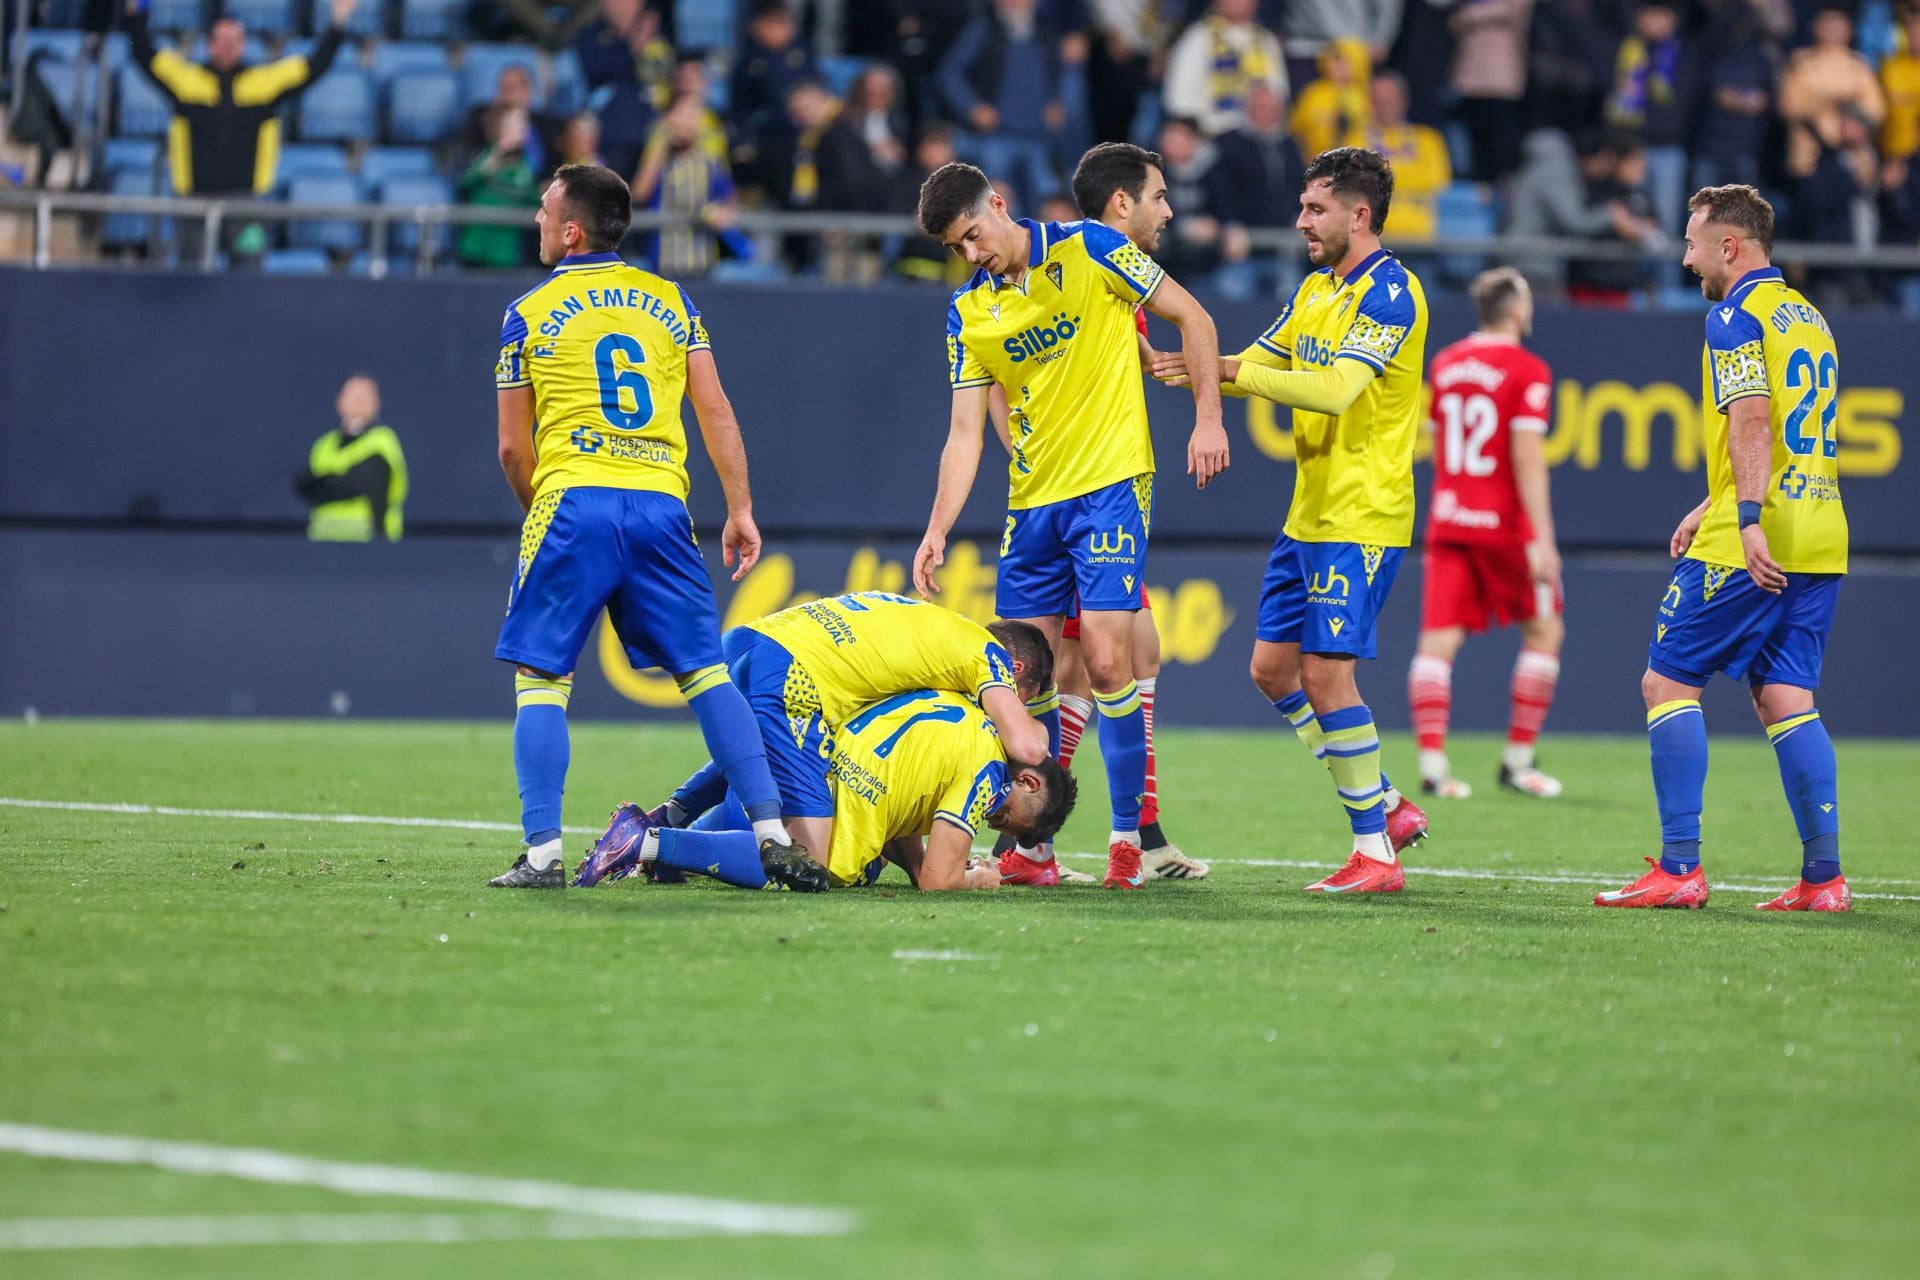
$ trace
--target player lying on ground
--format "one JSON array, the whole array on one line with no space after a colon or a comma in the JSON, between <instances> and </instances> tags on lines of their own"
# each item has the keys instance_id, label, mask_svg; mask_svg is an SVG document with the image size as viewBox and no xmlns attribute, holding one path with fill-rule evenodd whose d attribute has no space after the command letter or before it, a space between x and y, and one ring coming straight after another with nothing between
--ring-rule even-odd
<instances>
[{"instance_id":1,"label":"player lying on ground","mask_svg":"<svg viewBox=\"0 0 1920 1280\"><path fill-rule=\"evenodd\" d=\"M1771 744L1804 849L1799 883L1758 908L1772 911L1848 911L1852 900L1839 864L1836 755L1813 699L1848 557L1848 532L1838 481L1836 418L1838 367L1834 338L1823 316L1770 265L1774 212L1753 187L1734 185L1700 189L1691 199L1683 265L1697 273L1709 303L1703 370L1709 496L1683 519L1670 541L1670 553L1683 558L1661 601L1642 684L1663 847L1648 873L1622 889L1595 896L1598 907L1696 907L1706 905L1709 889L1700 865L1701 814L1709 750L1699 694L1716 671L1746 681Z\"/></svg>"},{"instance_id":2,"label":"player lying on ground","mask_svg":"<svg viewBox=\"0 0 1920 1280\"><path fill-rule=\"evenodd\" d=\"M723 561L744 576L760 555L761 539L752 515L744 447L698 311L678 284L625 264L615 252L630 223L631 201L626 182L605 167L571 164L558 170L536 213L541 259L555 274L507 308L496 370L499 458L511 490L526 513L517 567L494 656L516 666L514 753L527 850L493 887L561 888L561 806L570 753L566 714L575 665L594 624L605 610L633 666L669 671L752 819L758 857L772 878L804 885L821 879L818 864L793 844L779 817L779 798L754 718L723 664L717 606L684 499L689 489L681 400L690 397L729 509L721 535Z\"/></svg>"},{"instance_id":3,"label":"player lying on ground","mask_svg":"<svg viewBox=\"0 0 1920 1280\"><path fill-rule=\"evenodd\" d=\"M1144 719L1132 665L1131 634L1145 563L1155 467L1140 375L1134 308L1141 305L1179 326L1193 373L1195 424L1188 451L1188 469L1202 487L1228 465L1228 447L1219 409L1217 336L1206 310L1123 235L1096 222L1053 223L1015 222L981 170L956 162L934 172L922 186L917 215L922 228L978 269L948 307L947 339L952 405L934 506L914 563L915 586L931 599L947 536L975 480L984 439L988 387L998 382L1010 401L1012 446L1007 519L998 562L995 612L1039 625L1053 644L1078 592L1086 663L1095 697L1112 811L1106 886L1134 890L1144 885L1139 827L1146 772ZM1050 688L1036 707L1058 749L1057 694Z\"/></svg>"},{"instance_id":4,"label":"player lying on ground","mask_svg":"<svg viewBox=\"0 0 1920 1280\"><path fill-rule=\"evenodd\" d=\"M832 736L827 757L814 756L814 784L830 801L829 817L817 819L828 879L835 888L872 883L886 859L901 866L920 890L985 889L999 886L1000 872L990 861L970 865L973 841L982 825L1028 841L1050 841L1071 813L1078 790L1073 778L1052 759L1009 766L993 723L970 699L947 692L918 689L860 708ZM697 817L690 827L665 826L665 804L631 826L618 821L593 857L607 869L671 880L684 873L706 875L740 887L769 888L740 807L721 776L691 779L669 803Z\"/></svg>"},{"instance_id":5,"label":"player lying on ground","mask_svg":"<svg viewBox=\"0 0 1920 1280\"><path fill-rule=\"evenodd\" d=\"M1356 660L1375 656L1377 621L1412 533L1414 509L1412 454L1418 424L1427 309L1420 282L1380 242L1394 185L1391 165L1376 152L1343 146L1320 154L1307 169L1297 224L1315 266L1272 327L1223 366L1223 391L1261 396L1292 408L1298 464L1289 515L1272 551L1262 589L1251 672L1254 682L1330 772L1351 826L1354 850L1340 870L1307 888L1315 893L1393 892L1405 885L1397 852L1426 833L1426 815L1399 794L1382 771L1375 723L1356 686ZM1155 376L1179 382L1188 372L1177 354L1156 360Z\"/></svg>"},{"instance_id":6,"label":"player lying on ground","mask_svg":"<svg viewBox=\"0 0 1920 1280\"><path fill-rule=\"evenodd\" d=\"M1143 253L1153 255L1172 214L1160 155L1128 143L1102 143L1085 152L1073 174L1073 194L1083 216L1122 233ZM1169 840L1162 829L1154 727L1161 646L1144 581L1131 629L1132 669L1140 699L1146 740L1146 776L1140 818L1143 865L1150 879L1199 879L1208 875L1208 864L1188 857ZM1078 598L1064 623L1055 654L1056 683L1059 690L1060 763L1069 769L1095 705L1081 644ZM994 850L1009 883L1046 884L1081 876L1058 865L1047 850L1018 851L1003 837ZM997 435L1011 456L1013 449L1008 406L1004 390L996 383L989 391L989 414ZM1156 353L1149 343L1145 310L1136 306L1134 313L1142 371L1150 371Z\"/></svg>"},{"instance_id":7,"label":"player lying on ground","mask_svg":"<svg viewBox=\"0 0 1920 1280\"><path fill-rule=\"evenodd\" d=\"M1052 655L1040 630L1022 622L996 622L987 627L933 604L879 592L864 592L803 603L728 631L723 642L729 674L752 708L779 793L783 821L805 847L823 854L834 808L820 769L830 743L853 715L871 703L925 688L974 700L994 725L1006 757L1015 763L1036 763L1048 757L1046 730L1029 715L1024 702L1051 683ZM718 787L727 783L725 762L709 761L660 809L658 818L623 804L580 868L575 884L586 887L630 864L646 824L683 827L714 806Z\"/></svg>"},{"instance_id":8,"label":"player lying on ground","mask_svg":"<svg viewBox=\"0 0 1920 1280\"><path fill-rule=\"evenodd\" d=\"M1518 623L1523 641L1511 675L1508 739L1498 771L1499 786L1537 797L1559 796L1562 784L1535 767L1535 745L1558 682L1562 641L1561 564L1554 533L1544 452L1552 394L1552 374L1545 361L1520 345L1532 331L1533 301L1525 277L1509 266L1481 273L1469 288L1479 316L1479 330L1437 353L1429 364L1435 466L1427 530L1421 635L1409 672L1409 703L1417 740L1422 791L1446 798L1467 799L1472 788L1454 775L1445 748L1451 705L1451 668L1467 634Z\"/></svg>"}]
</instances>

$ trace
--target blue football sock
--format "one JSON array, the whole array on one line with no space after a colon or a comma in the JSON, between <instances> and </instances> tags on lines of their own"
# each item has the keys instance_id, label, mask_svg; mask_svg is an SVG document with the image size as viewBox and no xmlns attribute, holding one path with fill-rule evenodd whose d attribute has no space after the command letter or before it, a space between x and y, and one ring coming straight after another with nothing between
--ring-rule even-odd
<instances>
[{"instance_id":1,"label":"blue football sock","mask_svg":"<svg viewBox=\"0 0 1920 1280\"><path fill-rule=\"evenodd\" d=\"M758 723L745 698L731 682L726 666L719 664L676 678L681 691L697 718L710 755L751 818L756 821L778 821L781 816L781 800L772 777Z\"/></svg>"},{"instance_id":2,"label":"blue football sock","mask_svg":"<svg viewBox=\"0 0 1920 1280\"><path fill-rule=\"evenodd\" d=\"M1370 708L1362 704L1317 715L1317 726L1322 736L1324 758L1355 835L1373 835L1386 832L1383 778L1379 768L1380 746Z\"/></svg>"},{"instance_id":3,"label":"blue football sock","mask_svg":"<svg viewBox=\"0 0 1920 1280\"><path fill-rule=\"evenodd\" d=\"M723 794L721 801L708 809L689 825L688 829L712 832L751 832L752 823L738 799L730 791Z\"/></svg>"},{"instance_id":4,"label":"blue football sock","mask_svg":"<svg viewBox=\"0 0 1920 1280\"><path fill-rule=\"evenodd\" d=\"M728 884L751 889L765 889L767 882L761 863L758 842L752 831L712 831L683 829L661 831L657 861L660 866L719 879Z\"/></svg>"},{"instance_id":5,"label":"blue football sock","mask_svg":"<svg viewBox=\"0 0 1920 1280\"><path fill-rule=\"evenodd\" d=\"M1817 709L1785 718L1767 727L1768 737L1774 748L1784 788L1803 846L1802 879L1810 884L1824 883L1841 875L1838 846L1837 763L1832 743Z\"/></svg>"},{"instance_id":6,"label":"blue football sock","mask_svg":"<svg viewBox=\"0 0 1920 1280\"><path fill-rule=\"evenodd\" d=\"M1661 867L1671 874L1684 876L1698 867L1700 860L1700 820L1707 769L1707 735L1699 700L1683 699L1659 704L1647 713L1652 772L1662 831Z\"/></svg>"},{"instance_id":7,"label":"blue football sock","mask_svg":"<svg viewBox=\"0 0 1920 1280\"><path fill-rule=\"evenodd\" d=\"M560 837L562 797L571 756L566 713L572 677L553 679L521 673L515 679L517 709L513 737L514 764L522 806L523 831L528 845L535 846Z\"/></svg>"},{"instance_id":8,"label":"blue football sock","mask_svg":"<svg viewBox=\"0 0 1920 1280\"><path fill-rule=\"evenodd\" d=\"M716 762L709 760L673 793L671 799L689 817L696 818L712 810L728 797L728 786L725 773Z\"/></svg>"},{"instance_id":9,"label":"blue football sock","mask_svg":"<svg viewBox=\"0 0 1920 1280\"><path fill-rule=\"evenodd\" d=\"M1058 687L1051 685L1025 704L1029 715L1038 720L1046 727L1049 737L1049 754L1057 760L1061 752L1061 728Z\"/></svg>"},{"instance_id":10,"label":"blue football sock","mask_svg":"<svg viewBox=\"0 0 1920 1280\"><path fill-rule=\"evenodd\" d=\"M1099 718L1098 733L1101 755L1107 771L1112 817L1112 832L1138 832L1146 785L1147 750L1145 719L1136 683L1130 679L1123 688L1109 693L1094 692Z\"/></svg>"}]
</instances>

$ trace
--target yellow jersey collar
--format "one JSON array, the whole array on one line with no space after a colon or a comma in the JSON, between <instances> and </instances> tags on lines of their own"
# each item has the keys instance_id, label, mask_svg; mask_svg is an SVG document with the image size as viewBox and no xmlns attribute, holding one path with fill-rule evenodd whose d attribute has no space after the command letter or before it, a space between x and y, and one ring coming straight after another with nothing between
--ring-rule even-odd
<instances>
[{"instance_id":1,"label":"yellow jersey collar","mask_svg":"<svg viewBox=\"0 0 1920 1280\"><path fill-rule=\"evenodd\" d=\"M1018 289L1025 293L1025 281L1031 278L1032 271L1044 262L1047 252L1046 224L1026 219L1017 219L1015 224L1026 228L1030 237L1030 245L1027 275L1021 285L1015 285L1004 277L989 272L990 287L996 292L1004 286Z\"/></svg>"},{"instance_id":2,"label":"yellow jersey collar","mask_svg":"<svg viewBox=\"0 0 1920 1280\"><path fill-rule=\"evenodd\" d=\"M621 258L617 251L604 251L606 252L574 254L566 257L553 268L557 272L561 272L619 262Z\"/></svg>"},{"instance_id":3,"label":"yellow jersey collar","mask_svg":"<svg viewBox=\"0 0 1920 1280\"><path fill-rule=\"evenodd\" d=\"M1381 248L1366 257L1340 281L1343 285L1355 283L1365 278L1384 261L1393 256L1390 250Z\"/></svg>"},{"instance_id":4,"label":"yellow jersey collar","mask_svg":"<svg viewBox=\"0 0 1920 1280\"><path fill-rule=\"evenodd\" d=\"M1736 303L1743 292L1764 281L1779 281L1785 279L1780 268L1770 266L1752 270L1743 275L1726 296L1726 304Z\"/></svg>"}]
</instances>

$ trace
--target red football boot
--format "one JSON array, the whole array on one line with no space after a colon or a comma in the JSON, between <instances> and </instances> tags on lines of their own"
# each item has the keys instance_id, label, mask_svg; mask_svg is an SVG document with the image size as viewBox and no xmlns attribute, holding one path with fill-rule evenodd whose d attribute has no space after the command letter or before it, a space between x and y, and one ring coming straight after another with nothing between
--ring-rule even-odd
<instances>
[{"instance_id":1,"label":"red football boot","mask_svg":"<svg viewBox=\"0 0 1920 1280\"><path fill-rule=\"evenodd\" d=\"M1142 863L1143 851L1136 845L1124 842L1113 842L1109 849L1109 863L1104 882L1106 889L1137 890L1143 888L1146 881Z\"/></svg>"},{"instance_id":2,"label":"red football boot","mask_svg":"<svg viewBox=\"0 0 1920 1280\"><path fill-rule=\"evenodd\" d=\"M1851 892L1842 876L1820 884L1809 884L1803 880L1775 899L1756 904L1756 909L1766 911L1848 912L1851 908Z\"/></svg>"},{"instance_id":3,"label":"red football boot","mask_svg":"<svg viewBox=\"0 0 1920 1280\"><path fill-rule=\"evenodd\" d=\"M1342 868L1321 880L1305 887L1307 892L1335 894L1356 893L1386 893L1402 891L1405 883L1404 868L1397 859L1391 863L1384 863L1355 851Z\"/></svg>"},{"instance_id":4,"label":"red football boot","mask_svg":"<svg viewBox=\"0 0 1920 1280\"><path fill-rule=\"evenodd\" d=\"M999 858L998 865L1002 884L1041 887L1057 886L1060 882L1060 869L1057 857L1041 861L1031 860L1010 848Z\"/></svg>"},{"instance_id":5,"label":"red football boot","mask_svg":"<svg viewBox=\"0 0 1920 1280\"><path fill-rule=\"evenodd\" d=\"M1428 839L1428 819L1424 811L1403 796L1401 802L1387 817L1386 831L1391 848L1397 854L1414 844Z\"/></svg>"},{"instance_id":6,"label":"red football boot","mask_svg":"<svg viewBox=\"0 0 1920 1280\"><path fill-rule=\"evenodd\" d=\"M1698 864L1689 874L1677 876L1666 871L1655 857L1646 857L1651 870L1620 890L1604 892L1595 896L1594 905L1599 907L1696 909L1705 905L1709 895L1709 885Z\"/></svg>"}]
</instances>

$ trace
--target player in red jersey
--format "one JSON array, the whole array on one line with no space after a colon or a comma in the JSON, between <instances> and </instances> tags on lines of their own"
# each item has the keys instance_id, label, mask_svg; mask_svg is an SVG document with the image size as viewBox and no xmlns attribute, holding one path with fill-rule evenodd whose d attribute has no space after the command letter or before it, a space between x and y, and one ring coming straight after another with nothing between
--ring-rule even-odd
<instances>
[{"instance_id":1,"label":"player in red jersey","mask_svg":"<svg viewBox=\"0 0 1920 1280\"><path fill-rule=\"evenodd\" d=\"M1520 345L1532 330L1533 303L1525 277L1511 267L1482 272L1470 286L1480 323L1479 330L1431 357L1428 369L1434 442L1434 477L1426 537L1422 632L1409 675L1409 699L1417 739L1423 791L1446 798L1466 798L1472 788L1454 776L1444 747L1451 708L1451 665L1467 633L1518 623L1524 639L1511 677L1508 739L1498 775L1501 786L1540 798L1558 796L1562 784L1535 767L1535 745L1556 688L1563 637L1560 560L1552 520L1544 445L1552 394L1552 374L1546 362Z\"/></svg>"},{"instance_id":2,"label":"player in red jersey","mask_svg":"<svg viewBox=\"0 0 1920 1280\"><path fill-rule=\"evenodd\" d=\"M1124 233L1143 253L1152 254L1173 214L1167 201L1162 159L1158 154L1126 143L1103 143L1086 152L1074 174L1074 195L1083 216ZM1209 864L1189 857L1166 837L1160 821L1154 724L1161 647L1145 583L1141 585L1141 609L1133 615L1132 644L1135 680L1139 691L1147 737L1146 785L1141 812L1143 867L1149 877L1161 879L1200 879L1209 874ZM1069 767L1095 705L1080 648L1078 616L1066 618L1055 659L1061 734L1058 758L1063 767ZM1010 883L1052 883L1053 866L1031 866L1039 851L999 849ZM990 415L1003 444L1010 445L1004 396L997 388L989 393ZM1150 370L1157 352L1150 345L1145 311L1136 307L1135 314L1143 373Z\"/></svg>"}]
</instances>

